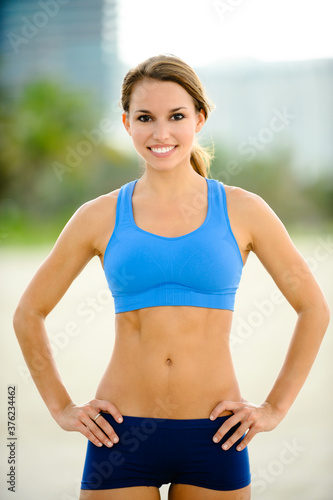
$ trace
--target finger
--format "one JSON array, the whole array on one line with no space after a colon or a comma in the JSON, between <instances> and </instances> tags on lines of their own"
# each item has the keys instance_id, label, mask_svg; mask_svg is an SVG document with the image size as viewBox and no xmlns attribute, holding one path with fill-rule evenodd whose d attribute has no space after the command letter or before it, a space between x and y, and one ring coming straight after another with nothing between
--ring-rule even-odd
<instances>
[{"instance_id":1,"label":"finger","mask_svg":"<svg viewBox=\"0 0 333 500\"><path fill-rule=\"evenodd\" d=\"M111 442L115 443L119 442L119 438L113 428L105 418L103 418L103 414L101 414L98 418L98 420L93 419L95 424L96 424L99 429L102 429L103 433L108 437L107 441L111 441Z\"/></svg>"},{"instance_id":2,"label":"finger","mask_svg":"<svg viewBox=\"0 0 333 500\"><path fill-rule=\"evenodd\" d=\"M102 448L103 444L91 431L83 422L79 422L77 426L77 430L80 432L89 440L95 445Z\"/></svg>"},{"instance_id":3,"label":"finger","mask_svg":"<svg viewBox=\"0 0 333 500\"><path fill-rule=\"evenodd\" d=\"M246 431L248 431L248 425L246 422L242 424L232 433L231 437L230 435L224 444L223 442L222 448L223 450L227 450L232 447L235 443L241 439Z\"/></svg>"},{"instance_id":4,"label":"finger","mask_svg":"<svg viewBox=\"0 0 333 500\"><path fill-rule=\"evenodd\" d=\"M258 431L253 428L250 428L250 429L246 435L238 445L237 444L236 450L238 451L242 451L249 443L258 432Z\"/></svg>"},{"instance_id":5,"label":"finger","mask_svg":"<svg viewBox=\"0 0 333 500\"><path fill-rule=\"evenodd\" d=\"M122 423L123 420L122 415L116 406L112 403L108 401L104 400L96 400L92 401L93 406L99 411L103 411L107 412L112 415L115 420L119 423Z\"/></svg>"},{"instance_id":6,"label":"finger","mask_svg":"<svg viewBox=\"0 0 333 500\"><path fill-rule=\"evenodd\" d=\"M113 444L109 436L104 433L101 429L94 421L91 417L91 415L86 415L81 419L82 423L86 426L89 432L101 443L108 447L112 447L114 445ZM98 417L101 418L103 417Z\"/></svg>"},{"instance_id":7,"label":"finger","mask_svg":"<svg viewBox=\"0 0 333 500\"><path fill-rule=\"evenodd\" d=\"M230 401L221 401L221 402L217 404L215 408L212 411L210 415L210 419L213 420L219 416L222 412L226 410L233 411L237 410L240 406L240 402Z\"/></svg>"},{"instance_id":8,"label":"finger","mask_svg":"<svg viewBox=\"0 0 333 500\"><path fill-rule=\"evenodd\" d=\"M95 405L96 411L101 412L105 412L112 415L115 421L119 423L123 423L123 418L118 408L112 403L106 400L94 400L91 405ZM109 437L112 442L116 443L120 440L113 428L106 419L103 418L103 414L102 413L97 422L95 419L96 417L95 415L94 420L98 426L102 428L105 433Z\"/></svg>"},{"instance_id":9,"label":"finger","mask_svg":"<svg viewBox=\"0 0 333 500\"><path fill-rule=\"evenodd\" d=\"M223 438L235 425L239 424L241 420L241 416L239 414L235 414L227 419L223 424L216 432L213 437L213 441L216 443L220 442Z\"/></svg>"}]
</instances>

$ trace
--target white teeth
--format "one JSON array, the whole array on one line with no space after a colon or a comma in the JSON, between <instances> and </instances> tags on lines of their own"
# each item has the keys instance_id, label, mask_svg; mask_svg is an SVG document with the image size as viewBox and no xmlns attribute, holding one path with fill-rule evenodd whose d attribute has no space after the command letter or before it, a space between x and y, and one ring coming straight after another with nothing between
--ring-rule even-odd
<instances>
[{"instance_id":1,"label":"white teeth","mask_svg":"<svg viewBox=\"0 0 333 500\"><path fill-rule=\"evenodd\" d=\"M171 151L176 146L171 146L173 147L159 148L151 148L152 151L156 153L165 153Z\"/></svg>"}]
</instances>

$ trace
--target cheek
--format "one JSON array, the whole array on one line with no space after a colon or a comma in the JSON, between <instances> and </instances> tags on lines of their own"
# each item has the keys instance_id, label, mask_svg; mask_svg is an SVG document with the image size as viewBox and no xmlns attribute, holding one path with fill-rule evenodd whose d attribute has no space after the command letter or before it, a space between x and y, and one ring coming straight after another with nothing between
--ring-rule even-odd
<instances>
[{"instance_id":1,"label":"cheek","mask_svg":"<svg viewBox=\"0 0 333 500\"><path fill-rule=\"evenodd\" d=\"M195 138L195 128L191 125L188 124L187 126L182 128L179 132L179 136L183 139L184 142L193 142Z\"/></svg>"},{"instance_id":2,"label":"cheek","mask_svg":"<svg viewBox=\"0 0 333 500\"><path fill-rule=\"evenodd\" d=\"M138 145L147 138L147 130L145 130L141 127L139 127L133 126L131 129L131 134L133 142Z\"/></svg>"}]
</instances>

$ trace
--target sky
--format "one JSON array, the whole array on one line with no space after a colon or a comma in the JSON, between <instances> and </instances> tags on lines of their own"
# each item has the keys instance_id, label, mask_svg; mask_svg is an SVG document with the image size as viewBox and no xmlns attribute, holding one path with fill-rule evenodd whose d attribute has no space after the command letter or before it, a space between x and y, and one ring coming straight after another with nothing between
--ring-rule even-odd
<instances>
[{"instance_id":1,"label":"sky","mask_svg":"<svg viewBox=\"0 0 333 500\"><path fill-rule=\"evenodd\" d=\"M194 66L210 65L223 60L252 59L263 61L301 60L333 57L333 45L332 24L333 0L172 0L161 2L154 0L119 0L118 6L119 20L119 56L126 65L134 65L148 57L161 53L170 53L182 58L188 63Z\"/></svg>"}]
</instances>

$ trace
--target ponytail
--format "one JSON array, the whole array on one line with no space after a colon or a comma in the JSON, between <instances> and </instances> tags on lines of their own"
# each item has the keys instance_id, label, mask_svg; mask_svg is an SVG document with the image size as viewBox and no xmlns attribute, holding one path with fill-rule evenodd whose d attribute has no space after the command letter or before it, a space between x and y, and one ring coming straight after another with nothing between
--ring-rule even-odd
<instances>
[{"instance_id":1,"label":"ponytail","mask_svg":"<svg viewBox=\"0 0 333 500\"><path fill-rule=\"evenodd\" d=\"M214 150L213 146L208 148L209 147L204 147L195 142L191 153L190 162L194 170L199 174L204 177L208 177L210 170L211 163L214 157Z\"/></svg>"}]
</instances>

